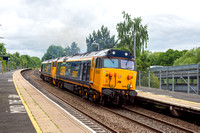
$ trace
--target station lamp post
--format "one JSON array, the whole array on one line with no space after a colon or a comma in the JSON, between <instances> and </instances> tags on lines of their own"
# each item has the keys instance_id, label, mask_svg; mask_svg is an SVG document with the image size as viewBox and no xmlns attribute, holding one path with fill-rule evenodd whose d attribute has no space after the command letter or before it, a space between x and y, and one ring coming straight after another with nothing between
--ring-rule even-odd
<instances>
[{"instance_id":1,"label":"station lamp post","mask_svg":"<svg viewBox=\"0 0 200 133\"><path fill-rule=\"evenodd\" d=\"M134 58L136 58L136 34L134 34Z\"/></svg>"},{"instance_id":2,"label":"station lamp post","mask_svg":"<svg viewBox=\"0 0 200 133\"><path fill-rule=\"evenodd\" d=\"M134 33L133 37L134 35L134 58L136 58L136 33ZM131 37L131 34L130 33L126 34L130 37Z\"/></svg>"}]
</instances>

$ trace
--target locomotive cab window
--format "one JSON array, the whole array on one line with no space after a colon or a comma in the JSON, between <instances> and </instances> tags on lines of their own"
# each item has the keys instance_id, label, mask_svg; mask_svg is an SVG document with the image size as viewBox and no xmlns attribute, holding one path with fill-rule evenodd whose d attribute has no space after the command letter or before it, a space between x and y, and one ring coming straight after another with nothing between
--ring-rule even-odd
<instances>
[{"instance_id":1,"label":"locomotive cab window","mask_svg":"<svg viewBox=\"0 0 200 133\"><path fill-rule=\"evenodd\" d=\"M135 65L135 61L129 60L127 60L121 59L121 67L122 69L135 70L136 69Z\"/></svg>"},{"instance_id":2,"label":"locomotive cab window","mask_svg":"<svg viewBox=\"0 0 200 133\"><path fill-rule=\"evenodd\" d=\"M107 68L119 68L119 59L117 59L105 58L104 61L104 67Z\"/></svg>"}]
</instances>

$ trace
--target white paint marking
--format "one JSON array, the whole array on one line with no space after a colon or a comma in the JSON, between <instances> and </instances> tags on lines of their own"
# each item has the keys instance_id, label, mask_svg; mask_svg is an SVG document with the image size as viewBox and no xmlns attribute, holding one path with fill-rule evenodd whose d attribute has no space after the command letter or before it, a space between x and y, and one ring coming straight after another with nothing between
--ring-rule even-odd
<instances>
[{"instance_id":1,"label":"white paint marking","mask_svg":"<svg viewBox=\"0 0 200 133\"><path fill-rule=\"evenodd\" d=\"M9 100L9 104L22 104L21 100Z\"/></svg>"},{"instance_id":2,"label":"white paint marking","mask_svg":"<svg viewBox=\"0 0 200 133\"><path fill-rule=\"evenodd\" d=\"M16 94L9 94L8 99L9 97L9 104L11 105L10 108L10 112L13 113L26 113L26 111L23 105L22 106L22 101L20 100L18 95Z\"/></svg>"},{"instance_id":3,"label":"white paint marking","mask_svg":"<svg viewBox=\"0 0 200 133\"><path fill-rule=\"evenodd\" d=\"M23 105L13 105L11 106L10 107L10 112L13 113L26 113L26 111Z\"/></svg>"},{"instance_id":4,"label":"white paint marking","mask_svg":"<svg viewBox=\"0 0 200 133\"><path fill-rule=\"evenodd\" d=\"M167 97L171 97L173 96L167 95L159 95L162 96ZM158 95L158 94L157 93L157 95Z\"/></svg>"},{"instance_id":5,"label":"white paint marking","mask_svg":"<svg viewBox=\"0 0 200 133\"><path fill-rule=\"evenodd\" d=\"M13 79L9 78L8 81L9 82L13 82Z\"/></svg>"},{"instance_id":6,"label":"white paint marking","mask_svg":"<svg viewBox=\"0 0 200 133\"><path fill-rule=\"evenodd\" d=\"M20 97L16 94L9 94L8 98L12 98L16 99Z\"/></svg>"}]
</instances>

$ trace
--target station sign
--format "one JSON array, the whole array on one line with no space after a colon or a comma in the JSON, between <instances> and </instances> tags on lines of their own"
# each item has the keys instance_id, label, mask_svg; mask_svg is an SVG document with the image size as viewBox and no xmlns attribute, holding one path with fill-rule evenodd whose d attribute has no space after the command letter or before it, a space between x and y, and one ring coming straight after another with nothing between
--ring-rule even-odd
<instances>
[{"instance_id":1,"label":"station sign","mask_svg":"<svg viewBox=\"0 0 200 133\"><path fill-rule=\"evenodd\" d=\"M3 56L3 60L4 60L8 61L9 59L9 57L7 56Z\"/></svg>"}]
</instances>

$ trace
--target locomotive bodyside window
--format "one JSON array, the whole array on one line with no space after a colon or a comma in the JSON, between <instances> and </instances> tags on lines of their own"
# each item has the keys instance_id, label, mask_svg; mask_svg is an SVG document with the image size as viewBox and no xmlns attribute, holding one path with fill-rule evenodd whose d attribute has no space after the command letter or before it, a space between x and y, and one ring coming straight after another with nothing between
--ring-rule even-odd
<instances>
[{"instance_id":1,"label":"locomotive bodyside window","mask_svg":"<svg viewBox=\"0 0 200 133\"><path fill-rule=\"evenodd\" d=\"M66 77L70 78L79 79L80 75L80 68L81 62L80 61L77 61L73 62L67 62L66 66L66 70L65 73Z\"/></svg>"},{"instance_id":2,"label":"locomotive bodyside window","mask_svg":"<svg viewBox=\"0 0 200 133\"><path fill-rule=\"evenodd\" d=\"M56 71L57 75L60 75L60 71L61 65L62 63L59 62L57 66L57 73Z\"/></svg>"},{"instance_id":3,"label":"locomotive bodyside window","mask_svg":"<svg viewBox=\"0 0 200 133\"><path fill-rule=\"evenodd\" d=\"M51 63L48 63L46 69L48 70L46 71L49 75L51 71Z\"/></svg>"},{"instance_id":4,"label":"locomotive bodyside window","mask_svg":"<svg viewBox=\"0 0 200 133\"><path fill-rule=\"evenodd\" d=\"M53 67L56 67L56 62L53 62Z\"/></svg>"}]
</instances>

